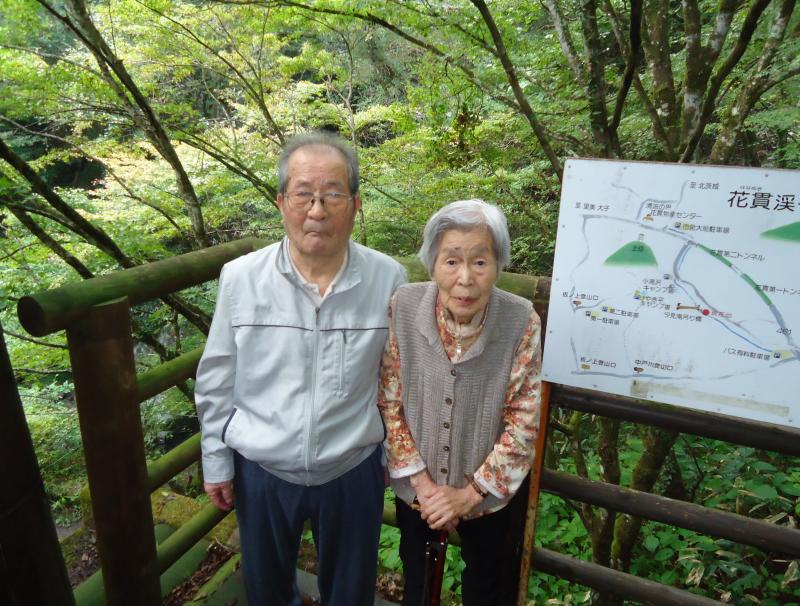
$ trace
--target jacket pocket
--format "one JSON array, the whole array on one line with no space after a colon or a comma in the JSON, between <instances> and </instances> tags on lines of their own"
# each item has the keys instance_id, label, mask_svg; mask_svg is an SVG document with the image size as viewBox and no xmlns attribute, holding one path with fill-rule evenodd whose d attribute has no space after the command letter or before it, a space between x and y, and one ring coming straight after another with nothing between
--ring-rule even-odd
<instances>
[{"instance_id":1,"label":"jacket pocket","mask_svg":"<svg viewBox=\"0 0 800 606\"><path fill-rule=\"evenodd\" d=\"M338 386L337 393L342 397L347 397L347 379L346 374L347 370L347 366L346 362L347 358L347 335L346 330L343 329L339 331L341 336L339 354L338 379Z\"/></svg>"},{"instance_id":2,"label":"jacket pocket","mask_svg":"<svg viewBox=\"0 0 800 606\"><path fill-rule=\"evenodd\" d=\"M225 443L226 433L233 418L237 411L237 407L234 407L226 421L223 427L221 437L222 442Z\"/></svg>"}]
</instances>

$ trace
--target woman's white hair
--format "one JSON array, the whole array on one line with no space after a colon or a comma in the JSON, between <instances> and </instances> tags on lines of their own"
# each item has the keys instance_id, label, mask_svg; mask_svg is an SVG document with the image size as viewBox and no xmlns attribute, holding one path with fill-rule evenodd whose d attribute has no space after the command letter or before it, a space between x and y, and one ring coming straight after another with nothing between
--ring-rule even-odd
<instances>
[{"instance_id":1,"label":"woman's white hair","mask_svg":"<svg viewBox=\"0 0 800 606\"><path fill-rule=\"evenodd\" d=\"M468 231L487 229L492 238L493 248L497 262L498 274L510 261L510 237L505 216L497 206L487 203L479 199L472 199L453 202L445 206L435 213L428 221L424 229L423 243L417 255L432 277L440 242L444 233L451 230Z\"/></svg>"}]
</instances>

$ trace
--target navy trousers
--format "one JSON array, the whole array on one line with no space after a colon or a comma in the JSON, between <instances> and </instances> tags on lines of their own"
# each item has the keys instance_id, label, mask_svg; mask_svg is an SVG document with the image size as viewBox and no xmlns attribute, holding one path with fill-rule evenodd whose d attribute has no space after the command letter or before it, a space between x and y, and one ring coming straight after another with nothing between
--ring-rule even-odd
<instances>
[{"instance_id":1,"label":"navy trousers","mask_svg":"<svg viewBox=\"0 0 800 606\"><path fill-rule=\"evenodd\" d=\"M234 490L241 541L242 565L249 606L302 606L296 580L296 570L299 545L305 522L309 519L318 555L318 582L322 606L371 606L374 602L378 546L383 507L384 481L380 448L376 447L375 452L355 468L328 483L316 486L304 486L283 481L237 453L234 460L235 469Z\"/></svg>"}]
</instances>

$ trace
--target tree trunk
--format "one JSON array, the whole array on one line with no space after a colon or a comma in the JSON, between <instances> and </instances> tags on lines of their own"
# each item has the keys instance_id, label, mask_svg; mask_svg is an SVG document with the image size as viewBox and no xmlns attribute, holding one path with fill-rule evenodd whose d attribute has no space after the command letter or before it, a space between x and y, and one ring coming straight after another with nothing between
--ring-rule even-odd
<instances>
[{"instance_id":1,"label":"tree trunk","mask_svg":"<svg viewBox=\"0 0 800 606\"><path fill-rule=\"evenodd\" d=\"M713 164L728 164L731 160L737 139L749 115L759 98L778 80L769 76L779 47L783 39L797 0L783 0L780 8L776 15L763 49L753 76L749 78L740 90L735 101L728 109L722 119L721 129L710 154L709 162Z\"/></svg>"},{"instance_id":2,"label":"tree trunk","mask_svg":"<svg viewBox=\"0 0 800 606\"><path fill-rule=\"evenodd\" d=\"M645 0L643 8L643 18L645 25L642 32L642 42L649 71L653 80L653 89L652 93L655 107L658 114L661 118L664 128L672 147L676 147L678 140L677 127L679 123L679 113L677 108L676 93L671 60L669 15L670 9L668 0Z\"/></svg>"},{"instance_id":3,"label":"tree trunk","mask_svg":"<svg viewBox=\"0 0 800 606\"><path fill-rule=\"evenodd\" d=\"M664 147L662 160L675 161L675 151L659 114L643 85L639 74L634 69L633 80L633 86L651 122L653 135ZM629 45L623 33L624 23L609 0L604 0L604 6L615 36L620 54L626 57L630 55ZM641 24L640 26L640 37L641 35Z\"/></svg>"},{"instance_id":4,"label":"tree trunk","mask_svg":"<svg viewBox=\"0 0 800 606\"><path fill-rule=\"evenodd\" d=\"M720 4L720 10L716 18L715 26L709 37L709 45L702 46L702 33L700 9L697 0L683 0L684 27L685 35L685 71L681 139L685 141L697 125L701 115L703 99L713 67L717 60L728 33L736 5L734 0L723 0Z\"/></svg>"},{"instance_id":5,"label":"tree trunk","mask_svg":"<svg viewBox=\"0 0 800 606\"><path fill-rule=\"evenodd\" d=\"M772 0L754 0L744 20L737 40L724 62L715 72L709 83L701 106L703 111L688 136L684 140L680 162L689 162L693 157L704 131L712 116L716 107L717 98L724 82L741 59L749 45L761 15Z\"/></svg>"},{"instance_id":6,"label":"tree trunk","mask_svg":"<svg viewBox=\"0 0 800 606\"><path fill-rule=\"evenodd\" d=\"M633 471L630 485L631 489L647 492L651 492L665 462L679 433L650 427L645 427L643 431L643 444L644 450L636 466ZM630 566L633 550L638 539L643 519L628 515L619 516L614 532L614 542L612 564L615 569L627 571Z\"/></svg>"},{"instance_id":7,"label":"tree trunk","mask_svg":"<svg viewBox=\"0 0 800 606\"><path fill-rule=\"evenodd\" d=\"M597 23L597 9L595 0L581 0L581 20L584 42L584 51L587 74L586 79L586 93L589 109L590 124L595 144L603 157L619 157L619 147L609 134L608 113L605 98L606 92L604 64L601 59L600 38Z\"/></svg>"}]
</instances>

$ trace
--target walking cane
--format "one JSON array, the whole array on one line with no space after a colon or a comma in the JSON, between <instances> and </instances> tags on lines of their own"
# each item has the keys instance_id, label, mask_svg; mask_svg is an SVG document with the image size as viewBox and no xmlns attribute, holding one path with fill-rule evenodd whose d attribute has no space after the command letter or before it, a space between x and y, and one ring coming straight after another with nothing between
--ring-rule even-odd
<instances>
[{"instance_id":1,"label":"walking cane","mask_svg":"<svg viewBox=\"0 0 800 606\"><path fill-rule=\"evenodd\" d=\"M526 606L528 602L528 584L531 568L531 559L534 546L534 541L536 518L544 459L544 453L549 417L549 406L550 384L542 381L540 421L535 448L535 459L531 469L529 494L526 515L526 520L523 535L523 542L517 598L516 606Z\"/></svg>"},{"instance_id":2,"label":"walking cane","mask_svg":"<svg viewBox=\"0 0 800 606\"><path fill-rule=\"evenodd\" d=\"M440 602L448 537L448 532L445 530L441 530L436 540L428 540L426 544L425 563L425 573L423 585L422 600L422 606L439 606Z\"/></svg>"}]
</instances>

